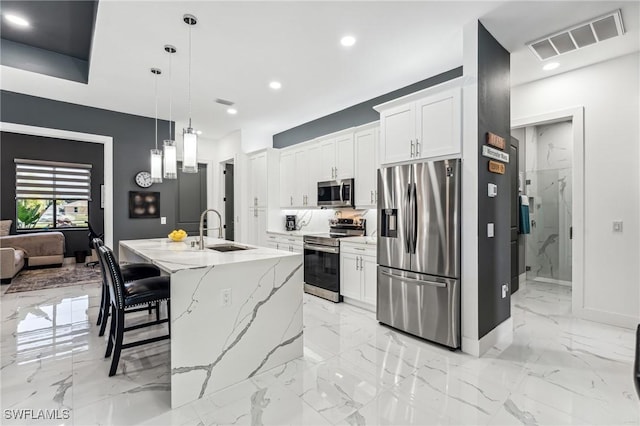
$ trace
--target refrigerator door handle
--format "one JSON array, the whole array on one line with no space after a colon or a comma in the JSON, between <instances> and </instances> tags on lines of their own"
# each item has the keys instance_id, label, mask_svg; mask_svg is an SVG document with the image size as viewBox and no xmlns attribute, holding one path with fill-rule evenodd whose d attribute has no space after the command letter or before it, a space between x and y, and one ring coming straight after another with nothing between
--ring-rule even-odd
<instances>
[{"instance_id":1,"label":"refrigerator door handle","mask_svg":"<svg viewBox=\"0 0 640 426\"><path fill-rule=\"evenodd\" d=\"M409 214L410 210L411 200L411 184L408 184L407 191L407 196L405 200L405 216L404 220L405 226L405 232L404 232L406 251L407 253L411 253L411 248L412 246L410 238L411 233L410 230L411 218Z\"/></svg>"},{"instance_id":2,"label":"refrigerator door handle","mask_svg":"<svg viewBox=\"0 0 640 426\"><path fill-rule=\"evenodd\" d=\"M394 274L386 271L382 270L380 274L396 279L419 283L442 288L447 287L447 283L442 283L431 281L421 280L416 278L412 278Z\"/></svg>"},{"instance_id":3,"label":"refrigerator door handle","mask_svg":"<svg viewBox=\"0 0 640 426\"><path fill-rule=\"evenodd\" d=\"M418 216L417 193L417 189L416 183L412 183L412 194L411 198L413 203L412 212L413 221L412 228L412 254L416 253L417 244L418 224Z\"/></svg>"}]
</instances>

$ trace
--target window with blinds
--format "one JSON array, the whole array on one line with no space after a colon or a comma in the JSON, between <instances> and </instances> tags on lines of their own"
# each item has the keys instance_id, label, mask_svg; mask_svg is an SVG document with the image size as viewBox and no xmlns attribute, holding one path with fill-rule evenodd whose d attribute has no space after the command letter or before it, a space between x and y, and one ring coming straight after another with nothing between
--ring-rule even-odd
<instances>
[{"instance_id":1,"label":"window with blinds","mask_svg":"<svg viewBox=\"0 0 640 426\"><path fill-rule=\"evenodd\" d=\"M16 221L18 229L67 228L87 228L89 202L91 198L91 165L85 164L56 162L37 160L15 159L16 173Z\"/></svg>"}]
</instances>

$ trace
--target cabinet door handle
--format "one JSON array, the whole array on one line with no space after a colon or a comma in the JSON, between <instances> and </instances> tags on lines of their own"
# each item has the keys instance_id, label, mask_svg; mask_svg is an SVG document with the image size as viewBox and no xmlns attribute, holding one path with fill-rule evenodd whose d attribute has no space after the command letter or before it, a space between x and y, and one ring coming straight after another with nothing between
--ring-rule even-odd
<instances>
[{"instance_id":1,"label":"cabinet door handle","mask_svg":"<svg viewBox=\"0 0 640 426\"><path fill-rule=\"evenodd\" d=\"M292 207L293 203L293 198L294 197L290 196L290 204Z\"/></svg>"},{"instance_id":2,"label":"cabinet door handle","mask_svg":"<svg viewBox=\"0 0 640 426\"><path fill-rule=\"evenodd\" d=\"M379 191L375 190L375 195L374 200L377 204L378 196L378 192Z\"/></svg>"},{"instance_id":3,"label":"cabinet door handle","mask_svg":"<svg viewBox=\"0 0 640 426\"><path fill-rule=\"evenodd\" d=\"M410 154L411 158L413 158L415 154L414 153L414 141L412 140L410 140L411 147L410 148Z\"/></svg>"},{"instance_id":4,"label":"cabinet door handle","mask_svg":"<svg viewBox=\"0 0 640 426\"><path fill-rule=\"evenodd\" d=\"M357 270L359 270L358 257L356 257L355 268Z\"/></svg>"},{"instance_id":5,"label":"cabinet door handle","mask_svg":"<svg viewBox=\"0 0 640 426\"><path fill-rule=\"evenodd\" d=\"M420 139L416 138L416 157L419 157L420 155L420 145L419 140Z\"/></svg>"},{"instance_id":6,"label":"cabinet door handle","mask_svg":"<svg viewBox=\"0 0 640 426\"><path fill-rule=\"evenodd\" d=\"M373 205L373 199L374 195L373 194L373 189L371 192L370 199L370 201Z\"/></svg>"}]
</instances>

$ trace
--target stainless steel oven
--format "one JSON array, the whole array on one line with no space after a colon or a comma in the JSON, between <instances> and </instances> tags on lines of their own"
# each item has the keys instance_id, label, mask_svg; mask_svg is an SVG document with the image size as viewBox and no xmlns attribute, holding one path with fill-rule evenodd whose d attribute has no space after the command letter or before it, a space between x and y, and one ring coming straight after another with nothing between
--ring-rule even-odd
<instances>
[{"instance_id":1,"label":"stainless steel oven","mask_svg":"<svg viewBox=\"0 0 640 426\"><path fill-rule=\"evenodd\" d=\"M319 236L304 236L304 270L305 292L336 302L341 302L340 289L340 254L339 239L335 238Z\"/></svg>"},{"instance_id":2,"label":"stainless steel oven","mask_svg":"<svg viewBox=\"0 0 640 426\"><path fill-rule=\"evenodd\" d=\"M354 207L354 179L342 179L344 180L327 181L318 183L317 192L317 205L321 207Z\"/></svg>"}]
</instances>

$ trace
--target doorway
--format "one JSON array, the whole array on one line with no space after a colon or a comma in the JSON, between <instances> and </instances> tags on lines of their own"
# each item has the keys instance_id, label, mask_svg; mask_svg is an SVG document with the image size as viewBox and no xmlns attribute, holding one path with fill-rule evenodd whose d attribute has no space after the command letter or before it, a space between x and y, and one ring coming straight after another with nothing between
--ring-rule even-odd
<instances>
[{"instance_id":1,"label":"doorway","mask_svg":"<svg viewBox=\"0 0 640 426\"><path fill-rule=\"evenodd\" d=\"M525 235L525 268L527 281L543 282L571 287L572 279L572 203L573 196L572 179L573 168L572 163L572 122L568 120L559 122L524 127L525 153L524 192L529 200L530 233Z\"/></svg>"},{"instance_id":2,"label":"doorway","mask_svg":"<svg viewBox=\"0 0 640 426\"><path fill-rule=\"evenodd\" d=\"M224 164L224 168L223 172L224 178L224 193L223 197L224 209L224 225L225 239L231 241L235 241L235 216L234 203L235 199L234 192L234 163L231 161Z\"/></svg>"},{"instance_id":3,"label":"doorway","mask_svg":"<svg viewBox=\"0 0 640 426\"><path fill-rule=\"evenodd\" d=\"M207 207L207 164L198 164L198 173L182 173L182 163L178 162L178 199L176 228L185 230L189 235L199 235L199 227L200 215Z\"/></svg>"}]
</instances>

